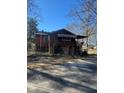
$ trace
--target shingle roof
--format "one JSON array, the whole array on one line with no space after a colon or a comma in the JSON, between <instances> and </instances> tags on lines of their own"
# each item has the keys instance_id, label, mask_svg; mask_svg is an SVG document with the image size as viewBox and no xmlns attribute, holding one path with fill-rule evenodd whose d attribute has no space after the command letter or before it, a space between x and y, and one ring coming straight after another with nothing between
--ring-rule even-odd
<instances>
[{"instance_id":1,"label":"shingle roof","mask_svg":"<svg viewBox=\"0 0 124 93\"><path fill-rule=\"evenodd\" d=\"M75 34L65 29L61 29L51 32L53 34L59 34L57 33L62 34L68 34L75 35Z\"/></svg>"},{"instance_id":2,"label":"shingle roof","mask_svg":"<svg viewBox=\"0 0 124 93\"><path fill-rule=\"evenodd\" d=\"M77 39L86 38L88 36L78 35L77 35L66 29L58 29L60 30L52 31L53 32L40 31L35 34L40 35L44 35L57 34L62 34L75 35Z\"/></svg>"},{"instance_id":3,"label":"shingle roof","mask_svg":"<svg viewBox=\"0 0 124 93\"><path fill-rule=\"evenodd\" d=\"M39 31L35 34L40 35L49 35L51 33L49 32L43 31Z\"/></svg>"}]
</instances>

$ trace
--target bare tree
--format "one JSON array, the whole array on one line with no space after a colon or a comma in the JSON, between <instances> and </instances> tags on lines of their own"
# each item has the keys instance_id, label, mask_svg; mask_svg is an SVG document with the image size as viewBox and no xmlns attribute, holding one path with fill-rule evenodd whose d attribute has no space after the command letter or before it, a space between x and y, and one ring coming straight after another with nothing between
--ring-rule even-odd
<instances>
[{"instance_id":1,"label":"bare tree","mask_svg":"<svg viewBox=\"0 0 124 93\"><path fill-rule=\"evenodd\" d=\"M35 35L38 30L37 27L38 23L37 25L37 20L33 18L29 18L31 19L28 19L27 26L27 48L28 52L33 50L34 52L35 50Z\"/></svg>"},{"instance_id":2,"label":"bare tree","mask_svg":"<svg viewBox=\"0 0 124 93\"><path fill-rule=\"evenodd\" d=\"M30 18L29 20L28 18L27 27L27 34L28 42L34 42L35 34L37 32L38 32L37 26L38 24L36 19L32 18Z\"/></svg>"},{"instance_id":3,"label":"bare tree","mask_svg":"<svg viewBox=\"0 0 124 93\"><path fill-rule=\"evenodd\" d=\"M35 50L36 46L35 45L35 41L34 43L35 39L35 35L37 31L38 32L37 26L39 22L39 21L43 21L40 19L42 19L40 6L39 7L40 0L27 0L27 47L28 51L30 51Z\"/></svg>"},{"instance_id":4,"label":"bare tree","mask_svg":"<svg viewBox=\"0 0 124 93\"><path fill-rule=\"evenodd\" d=\"M27 17L30 18L34 18L38 20L39 21L41 21L42 17L41 14L41 10L39 6L40 1L38 0L27 0Z\"/></svg>"},{"instance_id":5,"label":"bare tree","mask_svg":"<svg viewBox=\"0 0 124 93\"><path fill-rule=\"evenodd\" d=\"M33 14L34 10L35 6L36 8L35 1L36 0L27 0L27 14L28 16L32 14Z\"/></svg>"},{"instance_id":6,"label":"bare tree","mask_svg":"<svg viewBox=\"0 0 124 93\"><path fill-rule=\"evenodd\" d=\"M71 16L75 17L77 20L77 21L82 29L83 29L84 33L82 34L85 34L87 36L86 43L88 49L88 45L90 40L88 39L93 39L91 37L95 36L97 33L97 26L96 28L97 24L97 20L96 22L97 16L97 4L96 6L97 2L96 0L80 0L79 7L71 11Z\"/></svg>"},{"instance_id":7,"label":"bare tree","mask_svg":"<svg viewBox=\"0 0 124 93\"><path fill-rule=\"evenodd\" d=\"M82 30L79 25L80 24L73 23L69 24L64 28L72 32L73 33L80 35L82 34Z\"/></svg>"}]
</instances>

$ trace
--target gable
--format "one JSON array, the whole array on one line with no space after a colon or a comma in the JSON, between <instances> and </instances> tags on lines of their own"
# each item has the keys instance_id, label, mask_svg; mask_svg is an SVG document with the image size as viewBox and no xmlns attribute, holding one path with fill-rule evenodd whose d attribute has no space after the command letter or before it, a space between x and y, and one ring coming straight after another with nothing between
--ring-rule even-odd
<instances>
[{"instance_id":1,"label":"gable","mask_svg":"<svg viewBox=\"0 0 124 93\"><path fill-rule=\"evenodd\" d=\"M65 29L62 29L52 32L52 34L62 34L71 35L75 35L75 34Z\"/></svg>"}]
</instances>

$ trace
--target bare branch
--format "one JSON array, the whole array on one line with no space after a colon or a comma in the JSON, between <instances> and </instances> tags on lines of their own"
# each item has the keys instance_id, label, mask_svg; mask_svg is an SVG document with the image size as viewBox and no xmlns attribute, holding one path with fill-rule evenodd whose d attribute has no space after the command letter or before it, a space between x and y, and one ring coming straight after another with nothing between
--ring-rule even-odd
<instances>
[{"instance_id":1,"label":"bare branch","mask_svg":"<svg viewBox=\"0 0 124 93\"><path fill-rule=\"evenodd\" d=\"M83 33L89 37L87 38L91 37L92 35L96 35L97 31L96 27L97 25L96 26L97 22L96 23L97 15L97 4L96 6L97 1L95 0L78 0L80 1L79 8L78 8L74 10L73 11L74 16L73 14L73 16L77 18L78 18L78 22L80 22L80 26L85 30L82 31L86 31ZM88 39L87 40L87 45L88 43Z\"/></svg>"}]
</instances>

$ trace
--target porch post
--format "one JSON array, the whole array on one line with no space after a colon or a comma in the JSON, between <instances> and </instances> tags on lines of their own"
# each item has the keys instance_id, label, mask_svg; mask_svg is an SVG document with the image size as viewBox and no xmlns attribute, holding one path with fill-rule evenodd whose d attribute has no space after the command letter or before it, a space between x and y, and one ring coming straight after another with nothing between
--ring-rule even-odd
<instances>
[{"instance_id":1,"label":"porch post","mask_svg":"<svg viewBox=\"0 0 124 93\"><path fill-rule=\"evenodd\" d=\"M50 35L48 35L48 44L49 54L51 54L50 42Z\"/></svg>"}]
</instances>

